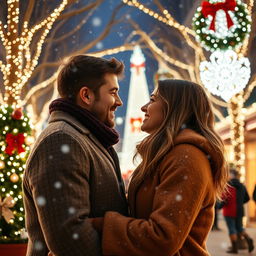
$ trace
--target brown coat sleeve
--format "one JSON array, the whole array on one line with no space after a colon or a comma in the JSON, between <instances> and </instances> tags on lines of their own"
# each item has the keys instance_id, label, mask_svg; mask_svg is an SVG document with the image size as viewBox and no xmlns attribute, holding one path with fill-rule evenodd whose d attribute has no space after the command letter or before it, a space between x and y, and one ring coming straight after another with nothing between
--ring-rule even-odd
<instances>
[{"instance_id":1,"label":"brown coat sleeve","mask_svg":"<svg viewBox=\"0 0 256 256\"><path fill-rule=\"evenodd\" d=\"M33 227L36 227L38 221L36 216L32 216L31 212L34 212L33 208L37 209L36 210L42 232L48 248L54 255L69 256L101 256L101 246L99 237L88 218L90 211L90 191L89 187L90 163L84 151L78 142L72 137L66 134L58 133L60 134L53 134L45 139L38 147L28 167L27 179L24 183L24 190L27 195L25 201L28 225L30 235L38 231ZM41 241L34 241L33 234L31 240L34 245Z\"/></svg>"},{"instance_id":2,"label":"brown coat sleeve","mask_svg":"<svg viewBox=\"0 0 256 256\"><path fill-rule=\"evenodd\" d=\"M170 256L175 254L181 248L189 233L203 206L208 188L212 188L211 173L208 159L204 153L195 147L188 145L181 145L174 148L170 154L165 158L163 163L160 168L160 183L156 190L153 200L153 208L149 219L137 219L123 216L114 212L109 212L105 214L103 232L103 255L112 255L125 256L129 255L136 256L149 256L153 255L164 256ZM206 218L203 221L213 221ZM201 231L197 230L199 237ZM202 229L204 224L202 223Z\"/></svg>"}]
</instances>

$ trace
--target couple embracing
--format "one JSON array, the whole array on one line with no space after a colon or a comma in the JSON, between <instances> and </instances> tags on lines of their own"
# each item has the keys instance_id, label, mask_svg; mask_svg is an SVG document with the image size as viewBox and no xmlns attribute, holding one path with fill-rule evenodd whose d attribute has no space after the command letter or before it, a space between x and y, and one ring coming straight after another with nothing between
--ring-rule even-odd
<instances>
[{"instance_id":1,"label":"couple embracing","mask_svg":"<svg viewBox=\"0 0 256 256\"><path fill-rule=\"evenodd\" d=\"M29 237L27 256L99 256L103 255L126 256L209 256L206 246L206 239L213 222L215 200L222 194L226 186L227 176L223 151L223 143L214 130L214 116L210 102L202 87L189 81L175 79L158 81L158 85L152 93L149 102L140 108L145 114L141 129L149 134L137 147L137 154L143 159L132 175L128 190L128 198L126 198L124 185L121 175L118 158L113 146L118 142L119 136L114 127L115 110L123 104L118 94L119 88L118 78L123 74L124 64L113 58L109 60L83 55L70 57L68 62L61 67L57 82L60 98L53 101L50 106L50 116L48 125L37 139L28 159L23 181L24 199L26 218L26 226Z\"/></svg>"}]
</instances>

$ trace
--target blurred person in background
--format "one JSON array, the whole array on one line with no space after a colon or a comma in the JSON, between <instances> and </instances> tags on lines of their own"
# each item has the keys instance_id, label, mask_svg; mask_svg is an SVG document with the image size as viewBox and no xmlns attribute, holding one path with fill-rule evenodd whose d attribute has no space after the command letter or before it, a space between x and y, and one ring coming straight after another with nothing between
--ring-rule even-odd
<instances>
[{"instance_id":1,"label":"blurred person in background","mask_svg":"<svg viewBox=\"0 0 256 256\"><path fill-rule=\"evenodd\" d=\"M230 178L228 183L229 185L228 190L222 197L223 201L221 203L220 208L223 208L223 214L228 230L231 243L231 247L227 251L227 253L238 254L238 239L242 240L245 239L247 243L249 252L252 252L254 248L254 243L252 238L245 232L245 228L243 227L244 205L246 203L250 200L246 187L240 182L240 174L236 169L232 168L230 170Z\"/></svg>"}]
</instances>

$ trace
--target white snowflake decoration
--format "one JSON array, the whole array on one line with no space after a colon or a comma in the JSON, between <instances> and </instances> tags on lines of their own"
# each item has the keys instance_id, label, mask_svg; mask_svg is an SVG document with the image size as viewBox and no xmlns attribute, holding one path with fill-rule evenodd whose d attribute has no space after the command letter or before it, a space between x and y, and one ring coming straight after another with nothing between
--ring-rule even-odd
<instances>
[{"instance_id":1,"label":"white snowflake decoration","mask_svg":"<svg viewBox=\"0 0 256 256\"><path fill-rule=\"evenodd\" d=\"M210 62L205 61L200 64L200 74L201 80L206 88L213 94L221 97L227 102L236 94L240 92L244 89L248 82L250 77L250 72L251 72L249 59L244 57L239 58L235 52L231 50L225 51L217 51L211 54L210 58Z\"/></svg>"}]
</instances>

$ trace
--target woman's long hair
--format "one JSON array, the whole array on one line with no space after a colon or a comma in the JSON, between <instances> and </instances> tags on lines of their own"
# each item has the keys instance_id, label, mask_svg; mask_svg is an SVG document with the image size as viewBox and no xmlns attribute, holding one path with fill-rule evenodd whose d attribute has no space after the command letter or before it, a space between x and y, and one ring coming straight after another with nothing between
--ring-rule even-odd
<instances>
[{"instance_id":1,"label":"woman's long hair","mask_svg":"<svg viewBox=\"0 0 256 256\"><path fill-rule=\"evenodd\" d=\"M134 172L133 177L137 179L141 179L151 175L164 157L172 148L174 144L174 140L184 124L188 127L194 130L206 138L212 147L219 154L219 162L215 166L214 170L212 170L213 179L217 197L219 198L227 184L228 174L226 166L226 162L224 156L224 146L221 139L214 129L214 116L211 104L203 88L199 85L189 81L172 79L170 80L162 80L158 82L158 86L155 91L157 95L164 103L164 108L163 110L165 118L160 127L153 133L143 139L141 143L137 145L137 151L134 157L135 159L137 155L141 155L142 161L138 167Z\"/></svg>"}]
</instances>

